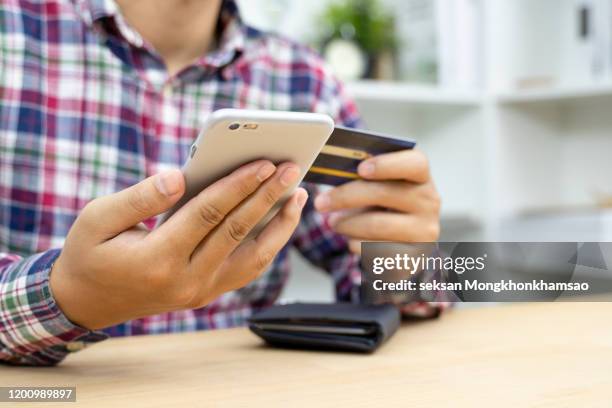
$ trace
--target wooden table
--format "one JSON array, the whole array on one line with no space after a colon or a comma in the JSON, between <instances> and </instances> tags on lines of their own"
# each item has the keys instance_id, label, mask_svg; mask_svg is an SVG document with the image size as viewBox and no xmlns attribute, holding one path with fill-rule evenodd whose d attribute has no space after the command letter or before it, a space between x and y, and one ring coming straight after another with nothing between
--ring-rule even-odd
<instances>
[{"instance_id":1,"label":"wooden table","mask_svg":"<svg viewBox=\"0 0 612 408\"><path fill-rule=\"evenodd\" d=\"M459 406L612 407L612 303L554 303L502 306L452 311L436 321L405 324L395 337L374 355L280 350L266 347L245 329L113 339L75 354L56 368L0 368L1 385L28 386L40 385L77 386L77 402L64 404L68 406L114 407L225 406L396 406L406 407ZM46 404L19 403L17 407L40 407Z\"/></svg>"}]
</instances>

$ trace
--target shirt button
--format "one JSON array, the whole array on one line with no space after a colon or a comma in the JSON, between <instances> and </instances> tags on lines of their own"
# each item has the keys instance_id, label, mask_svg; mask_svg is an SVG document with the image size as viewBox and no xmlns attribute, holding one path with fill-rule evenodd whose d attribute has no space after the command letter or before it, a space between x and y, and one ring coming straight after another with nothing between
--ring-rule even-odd
<instances>
[{"instance_id":1,"label":"shirt button","mask_svg":"<svg viewBox=\"0 0 612 408\"><path fill-rule=\"evenodd\" d=\"M76 352L81 350L85 348L85 343L81 341L73 341L75 342L70 342L66 344L66 349L70 352Z\"/></svg>"}]
</instances>

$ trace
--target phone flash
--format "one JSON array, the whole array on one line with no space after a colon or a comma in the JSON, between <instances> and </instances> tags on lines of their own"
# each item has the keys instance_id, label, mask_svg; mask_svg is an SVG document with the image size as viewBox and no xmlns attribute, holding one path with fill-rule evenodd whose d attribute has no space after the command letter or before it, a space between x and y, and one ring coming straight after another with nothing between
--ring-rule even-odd
<instances>
[{"instance_id":1,"label":"phone flash","mask_svg":"<svg viewBox=\"0 0 612 408\"><path fill-rule=\"evenodd\" d=\"M258 124L254 123L247 123L243 125L243 128L249 130L254 130L258 128Z\"/></svg>"}]
</instances>

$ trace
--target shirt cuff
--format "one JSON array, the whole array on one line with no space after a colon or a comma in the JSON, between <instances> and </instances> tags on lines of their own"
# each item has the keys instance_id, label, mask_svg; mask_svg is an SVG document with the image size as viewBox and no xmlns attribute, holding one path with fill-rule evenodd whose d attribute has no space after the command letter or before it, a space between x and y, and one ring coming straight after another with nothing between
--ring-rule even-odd
<instances>
[{"instance_id":1,"label":"shirt cuff","mask_svg":"<svg viewBox=\"0 0 612 408\"><path fill-rule=\"evenodd\" d=\"M52 266L60 253L60 249L54 249L19 260L0 273L0 361L11 364L28 365L53 365L63 360L69 353L80 350L89 344L99 342L109 337L105 333L86 329L74 324L65 316L56 303L49 286L49 277Z\"/></svg>"}]
</instances>

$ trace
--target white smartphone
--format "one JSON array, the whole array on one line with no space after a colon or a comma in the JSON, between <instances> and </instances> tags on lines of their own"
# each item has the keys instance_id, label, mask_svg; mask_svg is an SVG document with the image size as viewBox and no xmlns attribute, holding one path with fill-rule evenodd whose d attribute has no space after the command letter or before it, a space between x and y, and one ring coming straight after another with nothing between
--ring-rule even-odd
<instances>
[{"instance_id":1,"label":"white smartphone","mask_svg":"<svg viewBox=\"0 0 612 408\"><path fill-rule=\"evenodd\" d=\"M177 210L211 184L229 174L240 166L259 159L267 159L276 164L289 161L298 165L301 171L300 176L294 186L288 192L271 210L253 230L250 235L257 234L282 206L302 180L330 136L334 128L334 122L331 117L323 114L294 112L232 109L222 109L216 111L209 116L195 142L191 147L189 159L182 169L186 183L186 192L179 202L160 218L159 225L171 217Z\"/></svg>"}]
</instances>

